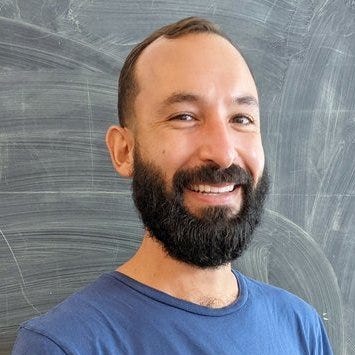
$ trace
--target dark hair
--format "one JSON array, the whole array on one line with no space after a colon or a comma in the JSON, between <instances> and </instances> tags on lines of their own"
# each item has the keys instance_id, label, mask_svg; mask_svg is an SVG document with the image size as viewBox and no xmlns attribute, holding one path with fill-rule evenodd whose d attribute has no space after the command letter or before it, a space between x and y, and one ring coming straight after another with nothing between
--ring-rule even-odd
<instances>
[{"instance_id":1,"label":"dark hair","mask_svg":"<svg viewBox=\"0 0 355 355\"><path fill-rule=\"evenodd\" d=\"M194 17L189 17L172 24L167 25L155 31L149 36L132 49L126 59L120 73L118 85L118 113L119 121L121 126L127 126L128 120L134 113L134 102L139 90L138 83L135 77L135 66L138 59L144 49L157 39L163 36L167 38L176 38L193 33L214 33L224 38L232 43L230 39L221 31L217 25L205 19Z\"/></svg>"}]
</instances>

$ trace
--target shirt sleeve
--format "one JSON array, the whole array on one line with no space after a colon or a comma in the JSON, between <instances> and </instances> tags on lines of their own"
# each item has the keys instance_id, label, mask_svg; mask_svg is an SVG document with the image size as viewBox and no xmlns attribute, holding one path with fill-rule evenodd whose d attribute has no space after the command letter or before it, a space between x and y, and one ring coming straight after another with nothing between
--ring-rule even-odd
<instances>
[{"instance_id":1,"label":"shirt sleeve","mask_svg":"<svg viewBox=\"0 0 355 355\"><path fill-rule=\"evenodd\" d=\"M326 332L325 327L320 317L318 316L319 325L318 332L318 338L316 342L316 348L314 354L321 355L333 355L333 351L332 350L329 339Z\"/></svg>"},{"instance_id":2,"label":"shirt sleeve","mask_svg":"<svg viewBox=\"0 0 355 355\"><path fill-rule=\"evenodd\" d=\"M35 354L42 355L67 355L67 353L58 345L53 341L44 335L28 329L21 327L18 333L11 355L31 355Z\"/></svg>"}]
</instances>

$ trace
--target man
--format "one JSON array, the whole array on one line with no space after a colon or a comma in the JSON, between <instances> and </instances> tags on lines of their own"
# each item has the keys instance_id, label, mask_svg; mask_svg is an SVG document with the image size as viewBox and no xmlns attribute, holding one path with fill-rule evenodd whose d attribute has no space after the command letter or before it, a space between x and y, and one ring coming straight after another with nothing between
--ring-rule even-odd
<instances>
[{"instance_id":1,"label":"man","mask_svg":"<svg viewBox=\"0 0 355 355\"><path fill-rule=\"evenodd\" d=\"M243 253L260 218L268 183L260 132L260 118L257 89L248 66L240 53L215 25L203 19L188 18L158 30L136 47L129 55L122 69L119 82L119 110L120 126L110 126L106 139L114 166L121 176L132 177L133 197L146 229L142 244L135 255L115 271L104 275L86 288L73 295L45 315L25 323L21 326L13 354L294 354L332 354L322 322L312 307L285 291L250 279L231 269L231 262Z\"/></svg>"}]
</instances>

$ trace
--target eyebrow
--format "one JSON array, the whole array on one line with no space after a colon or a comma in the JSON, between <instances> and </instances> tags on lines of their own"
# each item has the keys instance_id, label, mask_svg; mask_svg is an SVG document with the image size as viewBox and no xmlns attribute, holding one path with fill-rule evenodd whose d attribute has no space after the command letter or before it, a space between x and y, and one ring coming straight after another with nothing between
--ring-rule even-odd
<instances>
[{"instance_id":1,"label":"eyebrow","mask_svg":"<svg viewBox=\"0 0 355 355\"><path fill-rule=\"evenodd\" d=\"M172 94L166 99L163 101L162 106L168 106L172 104L184 102L196 102L200 101L200 100L199 96L191 93L183 92L178 92Z\"/></svg>"},{"instance_id":2,"label":"eyebrow","mask_svg":"<svg viewBox=\"0 0 355 355\"><path fill-rule=\"evenodd\" d=\"M233 102L234 102L240 105L247 105L252 106L259 107L259 104L257 98L251 95L248 95L244 96L240 96L233 98Z\"/></svg>"},{"instance_id":3,"label":"eyebrow","mask_svg":"<svg viewBox=\"0 0 355 355\"><path fill-rule=\"evenodd\" d=\"M202 101L202 100L201 96L192 93L186 92L175 92L169 96L164 100L160 106L160 110L162 110L167 107L174 104L184 102L197 102ZM240 96L237 96L232 98L232 102L236 104L241 105L253 106L257 108L259 107L259 104L257 98L251 95L244 95Z\"/></svg>"}]
</instances>

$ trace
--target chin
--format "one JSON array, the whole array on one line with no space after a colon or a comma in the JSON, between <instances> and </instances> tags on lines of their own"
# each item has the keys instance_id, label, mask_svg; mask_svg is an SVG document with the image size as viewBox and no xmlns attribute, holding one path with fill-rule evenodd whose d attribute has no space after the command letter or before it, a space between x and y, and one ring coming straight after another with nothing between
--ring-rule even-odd
<instances>
[{"instance_id":1,"label":"chin","mask_svg":"<svg viewBox=\"0 0 355 355\"><path fill-rule=\"evenodd\" d=\"M237 206L223 205L212 205L204 207L189 207L184 204L185 209L193 216L201 219L205 218L212 213L217 211L224 211L225 216L228 218L233 218L237 216L241 209L241 205L239 203Z\"/></svg>"}]
</instances>

